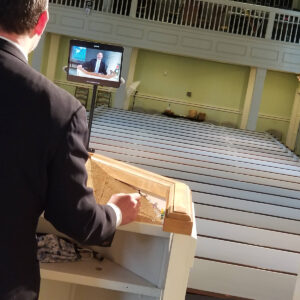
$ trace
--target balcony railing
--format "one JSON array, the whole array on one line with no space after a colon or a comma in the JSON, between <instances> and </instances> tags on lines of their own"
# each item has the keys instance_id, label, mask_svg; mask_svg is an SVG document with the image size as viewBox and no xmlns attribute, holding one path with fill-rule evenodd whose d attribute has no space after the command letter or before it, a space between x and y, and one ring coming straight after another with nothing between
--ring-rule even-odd
<instances>
[{"instance_id":1,"label":"balcony railing","mask_svg":"<svg viewBox=\"0 0 300 300\"><path fill-rule=\"evenodd\" d=\"M284 9L292 9L293 4L293 0L232 0L230 1L244 2L249 3L266 6L274 7Z\"/></svg>"},{"instance_id":2,"label":"balcony railing","mask_svg":"<svg viewBox=\"0 0 300 300\"><path fill-rule=\"evenodd\" d=\"M223 32L229 34L280 41L290 43L298 44L300 39L300 13L292 11L256 5L233 1L219 0L115 0L96 0L92 1L82 0L50 0L49 2L52 4L84 9L88 12L91 10L103 13L115 14L145 20L170 24L178 26Z\"/></svg>"}]
</instances>

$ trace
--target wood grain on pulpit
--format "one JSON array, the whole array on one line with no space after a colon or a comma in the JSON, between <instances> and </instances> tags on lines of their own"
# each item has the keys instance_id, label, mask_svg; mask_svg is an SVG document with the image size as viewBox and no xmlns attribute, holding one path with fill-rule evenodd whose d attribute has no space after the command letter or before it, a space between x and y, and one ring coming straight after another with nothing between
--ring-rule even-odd
<instances>
[{"instance_id":1,"label":"wood grain on pulpit","mask_svg":"<svg viewBox=\"0 0 300 300\"><path fill-rule=\"evenodd\" d=\"M142 192L141 203L141 207L136 221L139 222L162 225L163 231L186 234L191 234L193 225L192 218L192 207L191 192L187 185L165 177L144 170L97 154L92 154L86 165L89 174L88 181L88 186L93 188L97 203L105 205L112 195L118 193L131 193ZM165 208L164 206L165 216L163 220L161 217L161 210L147 199L147 195L157 197L161 200L165 200Z\"/></svg>"}]
</instances>

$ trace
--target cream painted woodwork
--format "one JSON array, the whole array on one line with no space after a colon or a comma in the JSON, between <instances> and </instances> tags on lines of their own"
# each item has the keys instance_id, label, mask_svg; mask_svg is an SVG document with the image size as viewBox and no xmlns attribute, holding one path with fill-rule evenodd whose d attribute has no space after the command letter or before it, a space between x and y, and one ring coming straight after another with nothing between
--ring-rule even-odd
<instances>
[{"instance_id":1,"label":"cream painted woodwork","mask_svg":"<svg viewBox=\"0 0 300 300\"><path fill-rule=\"evenodd\" d=\"M128 110L129 108L130 101L131 97L131 93L130 86L133 82L134 78L135 68L138 55L138 50L137 48L133 48L131 52L129 67L126 83L126 93L124 99L123 109Z\"/></svg>"},{"instance_id":2,"label":"cream painted woodwork","mask_svg":"<svg viewBox=\"0 0 300 300\"><path fill-rule=\"evenodd\" d=\"M293 150L295 149L296 137L297 137L300 121L300 87L298 87L298 89L296 91L293 106L290 121L289 127L287 135L286 143L287 147Z\"/></svg>"},{"instance_id":3,"label":"cream painted woodwork","mask_svg":"<svg viewBox=\"0 0 300 300\"><path fill-rule=\"evenodd\" d=\"M57 60L59 56L59 49L60 35L55 34L51 34L50 37L50 42L48 60L46 70L46 77L52 81L54 81L55 77L55 73L57 64Z\"/></svg>"},{"instance_id":4,"label":"cream painted woodwork","mask_svg":"<svg viewBox=\"0 0 300 300\"><path fill-rule=\"evenodd\" d=\"M37 48L34 50L32 60L32 67L36 69L37 71L41 72L42 63L43 59L43 55L45 43L46 36L46 34L49 39L49 53L47 59L45 71L45 76L52 81L54 81L57 62L59 55L58 51L59 49L60 35L49 33L45 33L42 37L39 43Z\"/></svg>"},{"instance_id":5,"label":"cream painted woodwork","mask_svg":"<svg viewBox=\"0 0 300 300\"><path fill-rule=\"evenodd\" d=\"M252 101L253 92L255 87L255 83L256 71L257 69L252 67L250 70L247 89L242 114L241 120L240 129L246 129L249 117L250 109Z\"/></svg>"},{"instance_id":6,"label":"cream painted woodwork","mask_svg":"<svg viewBox=\"0 0 300 300\"><path fill-rule=\"evenodd\" d=\"M255 80L252 95L251 103L250 105L248 117L246 129L249 130L255 130L257 122L262 95L264 86L264 82L266 77L267 71L267 69L259 68L257 68L255 76Z\"/></svg>"},{"instance_id":7,"label":"cream painted woodwork","mask_svg":"<svg viewBox=\"0 0 300 300\"><path fill-rule=\"evenodd\" d=\"M114 95L114 100L112 105L113 106L111 107L128 109L129 108L130 96L132 95L128 95L128 89L129 85L133 82L133 78L135 69L135 67L138 51L137 49L129 47L125 47L124 49L122 65L122 77L125 81L126 82L121 84L120 88L116 89L116 91Z\"/></svg>"},{"instance_id":8,"label":"cream painted woodwork","mask_svg":"<svg viewBox=\"0 0 300 300\"><path fill-rule=\"evenodd\" d=\"M88 185L94 188L95 198L99 204L107 196L107 201L115 189L120 189L119 192L138 191L164 199L165 203L165 215L164 220L158 223L152 213L154 209L146 199L142 199L140 211L136 222L118 228L112 246L107 248L93 247L105 260L100 260L89 258L70 263L41 263L41 272L42 282L40 299L72 300L87 299L95 300L101 298L119 300L134 299L179 300L183 299L186 292L189 272L193 264L197 238L195 218L191 198L191 193L188 187L182 183L103 156L98 154L92 154L87 164L87 169L89 174ZM38 228L39 232L62 234L57 231L41 216Z\"/></svg>"},{"instance_id":9,"label":"cream painted woodwork","mask_svg":"<svg viewBox=\"0 0 300 300\"><path fill-rule=\"evenodd\" d=\"M134 14L137 3L134 0L129 17L119 16L111 14L105 14L94 11L87 16L84 9L66 7L50 4L50 20L47 27L48 32L73 36L79 38L97 40L102 42L120 44L128 48L140 48L179 55L188 56L221 62L243 65L264 69L298 73L300 69L300 63L299 46L278 41L242 36L238 36L220 32L184 27L180 31L178 26L170 24L164 24L135 18ZM258 76L256 87L252 89L250 79L243 112L241 127L255 131L261 95L260 81L262 76ZM128 79L126 85L121 87L117 92L113 103L113 107L129 109L129 97L125 92L132 80ZM134 72L129 56L125 53L125 64L131 64L130 72ZM275 12L271 12L269 18L269 24L274 22ZM269 25L265 36L271 38L272 29ZM250 93L255 101L250 102Z\"/></svg>"},{"instance_id":10,"label":"cream painted woodwork","mask_svg":"<svg viewBox=\"0 0 300 300\"><path fill-rule=\"evenodd\" d=\"M131 2L130 15L131 17L135 17L136 15L137 8L138 4L138 1L136 0L132 0Z\"/></svg>"},{"instance_id":11,"label":"cream painted woodwork","mask_svg":"<svg viewBox=\"0 0 300 300\"><path fill-rule=\"evenodd\" d=\"M127 47L148 49L161 52L193 57L222 62L282 71L298 73L300 68L300 57L298 45L290 44L277 41L241 36L236 36L225 33L185 27L180 30L178 26L170 24L163 24L156 22L109 14L103 14L95 12L87 16L84 9L60 6L51 4L49 5L50 19L46 30L53 33L67 35L79 38L90 39L103 42L119 44Z\"/></svg>"}]
</instances>

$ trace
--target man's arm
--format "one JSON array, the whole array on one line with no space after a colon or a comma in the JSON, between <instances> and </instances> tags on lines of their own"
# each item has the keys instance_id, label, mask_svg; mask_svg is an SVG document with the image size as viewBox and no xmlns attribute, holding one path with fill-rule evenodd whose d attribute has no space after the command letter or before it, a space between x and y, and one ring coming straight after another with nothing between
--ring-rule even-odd
<instances>
[{"instance_id":1,"label":"man's arm","mask_svg":"<svg viewBox=\"0 0 300 300\"><path fill-rule=\"evenodd\" d=\"M116 214L113 208L108 205L100 205L96 204L92 190L86 186L87 178L85 163L88 158L88 154L86 150L87 138L88 131L87 130L85 110L81 107L73 116L67 129L66 134L48 167L48 188L46 205L45 210L45 218L51 222L58 230L68 235L78 241L85 244L102 245L105 241L105 245L109 245L113 238L116 228ZM127 220L132 221L135 217L139 208L139 196L115 195L112 202L119 207L122 217L122 223Z\"/></svg>"},{"instance_id":2,"label":"man's arm","mask_svg":"<svg viewBox=\"0 0 300 300\"><path fill-rule=\"evenodd\" d=\"M84 69L83 66L84 65L78 65L77 68L79 70L83 72L83 73L88 75L97 77L105 79L110 79L116 76L116 73L112 72L110 74L106 75L98 73L92 72L90 72Z\"/></svg>"},{"instance_id":3,"label":"man's arm","mask_svg":"<svg viewBox=\"0 0 300 300\"><path fill-rule=\"evenodd\" d=\"M94 71L93 66L93 65L92 61L86 61L81 65L80 65L83 69L90 72Z\"/></svg>"}]
</instances>

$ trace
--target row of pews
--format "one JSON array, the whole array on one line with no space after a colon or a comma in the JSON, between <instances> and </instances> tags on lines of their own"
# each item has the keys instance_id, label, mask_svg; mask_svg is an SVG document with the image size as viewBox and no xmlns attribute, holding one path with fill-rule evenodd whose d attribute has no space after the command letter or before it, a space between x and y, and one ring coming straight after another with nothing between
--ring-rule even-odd
<instances>
[{"instance_id":1,"label":"row of pews","mask_svg":"<svg viewBox=\"0 0 300 300\"><path fill-rule=\"evenodd\" d=\"M221 127L206 123L201 123L103 107L95 109L90 143L90 147L95 149L97 153L138 166L147 170L185 182L191 188L195 211L198 237L194 265L190 274L188 286L190 293L212 293L235 296L248 299L292 300L300 264L300 165L298 157L269 134Z\"/></svg>"}]
</instances>

